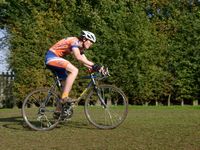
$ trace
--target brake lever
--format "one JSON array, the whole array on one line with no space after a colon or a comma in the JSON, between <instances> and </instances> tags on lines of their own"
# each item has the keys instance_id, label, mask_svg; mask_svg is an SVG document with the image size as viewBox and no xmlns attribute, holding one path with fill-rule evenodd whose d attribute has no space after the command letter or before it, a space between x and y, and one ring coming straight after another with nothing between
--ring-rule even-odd
<instances>
[{"instance_id":1,"label":"brake lever","mask_svg":"<svg viewBox=\"0 0 200 150\"><path fill-rule=\"evenodd\" d=\"M109 71L107 66L105 69L104 67L101 73L104 79L105 78L107 77L110 76Z\"/></svg>"},{"instance_id":2,"label":"brake lever","mask_svg":"<svg viewBox=\"0 0 200 150\"><path fill-rule=\"evenodd\" d=\"M106 75L109 76L110 76L110 74L107 66L106 71Z\"/></svg>"}]
</instances>

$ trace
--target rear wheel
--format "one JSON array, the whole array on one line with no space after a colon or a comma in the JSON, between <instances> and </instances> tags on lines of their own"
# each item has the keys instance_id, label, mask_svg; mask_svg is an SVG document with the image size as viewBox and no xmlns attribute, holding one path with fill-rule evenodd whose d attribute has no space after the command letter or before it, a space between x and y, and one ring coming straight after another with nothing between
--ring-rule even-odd
<instances>
[{"instance_id":1,"label":"rear wheel","mask_svg":"<svg viewBox=\"0 0 200 150\"><path fill-rule=\"evenodd\" d=\"M42 89L38 89L28 94L23 103L22 108L22 112L23 118L27 125L32 129L41 131L50 130L54 128L59 123L59 119L57 118L55 118L54 114L57 105L60 105L59 100L59 98L56 93L50 91L49 89L44 88Z\"/></svg>"},{"instance_id":2,"label":"rear wheel","mask_svg":"<svg viewBox=\"0 0 200 150\"><path fill-rule=\"evenodd\" d=\"M91 91L88 96L85 103L85 114L90 123L91 123L98 128L103 129L110 129L115 128L121 124L125 119L127 115L128 111L128 103L125 94L118 88L114 86L110 85L99 85L98 88L97 93L95 89ZM101 101L102 99L103 103Z\"/></svg>"}]
</instances>

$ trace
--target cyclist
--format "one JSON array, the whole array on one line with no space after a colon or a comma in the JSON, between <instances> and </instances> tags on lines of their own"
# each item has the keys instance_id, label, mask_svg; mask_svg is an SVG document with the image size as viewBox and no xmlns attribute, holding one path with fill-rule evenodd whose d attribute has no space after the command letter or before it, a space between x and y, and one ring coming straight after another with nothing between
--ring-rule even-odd
<instances>
[{"instance_id":1,"label":"cyclist","mask_svg":"<svg viewBox=\"0 0 200 150\"><path fill-rule=\"evenodd\" d=\"M63 58L64 56L73 54L77 60L83 64L89 69L95 71L100 71L104 68L102 67L87 59L87 58L84 53L85 50L91 48L92 44L96 42L96 38L94 34L92 32L86 31L83 30L80 36L78 37L68 37L61 40L51 47L46 54L45 61L45 63L47 67L58 75L58 77L62 79L63 91L62 95L61 96L61 103L64 104L68 101L70 103L74 101L69 96L70 91L75 80L78 74L78 68L74 66L71 62Z\"/></svg>"}]
</instances>

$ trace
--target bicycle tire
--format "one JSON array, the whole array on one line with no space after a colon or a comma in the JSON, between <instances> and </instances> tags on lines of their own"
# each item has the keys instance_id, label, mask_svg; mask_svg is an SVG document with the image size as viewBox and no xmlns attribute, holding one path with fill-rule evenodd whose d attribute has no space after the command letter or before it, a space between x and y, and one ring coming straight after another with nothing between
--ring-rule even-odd
<instances>
[{"instance_id":1,"label":"bicycle tire","mask_svg":"<svg viewBox=\"0 0 200 150\"><path fill-rule=\"evenodd\" d=\"M58 125L59 121L59 119L55 119L54 116L54 114L56 106L57 105L59 104L59 98L57 94L53 92L46 88L40 88L42 89L37 89L29 93L26 97L23 103L22 108L22 115L25 122L31 129L39 131L45 131L50 130L54 128ZM48 102L45 105L44 100L47 98L49 98Z\"/></svg>"},{"instance_id":2,"label":"bicycle tire","mask_svg":"<svg viewBox=\"0 0 200 150\"><path fill-rule=\"evenodd\" d=\"M124 122L128 112L128 102L125 95L122 90L112 85L98 85L98 89L102 98L106 105L106 109L100 101L96 90L92 89L88 95L85 102L84 110L86 117L91 124L100 129L113 129L117 127Z\"/></svg>"}]
</instances>

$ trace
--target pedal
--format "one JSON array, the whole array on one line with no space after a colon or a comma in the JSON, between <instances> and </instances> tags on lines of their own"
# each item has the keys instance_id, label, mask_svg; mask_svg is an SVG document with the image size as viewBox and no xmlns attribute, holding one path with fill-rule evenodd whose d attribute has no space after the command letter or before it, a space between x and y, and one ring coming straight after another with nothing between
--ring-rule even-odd
<instances>
[{"instance_id":1,"label":"pedal","mask_svg":"<svg viewBox=\"0 0 200 150\"><path fill-rule=\"evenodd\" d=\"M61 120L67 120L71 118L73 114L73 104L72 106L70 102L70 105L66 104L64 105L62 111L61 116Z\"/></svg>"}]
</instances>

